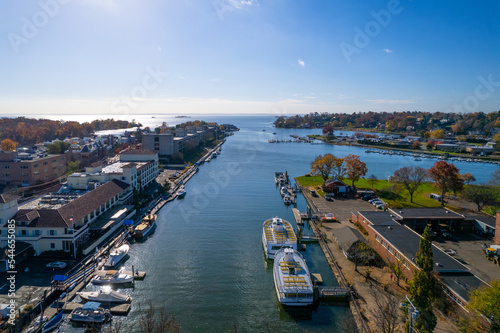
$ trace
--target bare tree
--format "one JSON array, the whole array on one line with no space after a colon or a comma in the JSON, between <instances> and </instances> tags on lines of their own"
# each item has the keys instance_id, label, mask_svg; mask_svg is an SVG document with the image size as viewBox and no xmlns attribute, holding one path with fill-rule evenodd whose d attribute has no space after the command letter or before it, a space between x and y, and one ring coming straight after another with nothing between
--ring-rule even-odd
<instances>
[{"instance_id":1,"label":"bare tree","mask_svg":"<svg viewBox=\"0 0 500 333\"><path fill-rule=\"evenodd\" d=\"M397 259L395 263L391 263L393 262L388 258L385 260L389 263L389 267L396 278L397 285L400 286L400 279L403 275L403 268L402 261Z\"/></svg>"},{"instance_id":2,"label":"bare tree","mask_svg":"<svg viewBox=\"0 0 500 333\"><path fill-rule=\"evenodd\" d=\"M403 186L410 194L410 202L413 202L413 195L418 189L428 178L428 173L424 168L420 167L402 167L394 172L392 179L393 181L400 182Z\"/></svg>"},{"instance_id":3,"label":"bare tree","mask_svg":"<svg viewBox=\"0 0 500 333\"><path fill-rule=\"evenodd\" d=\"M371 292L375 301L375 307L370 310L372 314L377 328L379 332L384 333L393 333L397 331L398 319L400 316L400 303L397 298L392 295L384 293L372 288Z\"/></svg>"},{"instance_id":4,"label":"bare tree","mask_svg":"<svg viewBox=\"0 0 500 333\"><path fill-rule=\"evenodd\" d=\"M370 180L372 187L372 189L374 189L374 185L377 181L378 183L378 178L373 174L369 176L368 179Z\"/></svg>"},{"instance_id":5,"label":"bare tree","mask_svg":"<svg viewBox=\"0 0 500 333\"><path fill-rule=\"evenodd\" d=\"M492 174L491 184L496 186L500 186L500 169L496 169Z\"/></svg>"},{"instance_id":6,"label":"bare tree","mask_svg":"<svg viewBox=\"0 0 500 333\"><path fill-rule=\"evenodd\" d=\"M141 332L150 333L176 333L180 332L179 326L173 314L167 314L164 307L159 307L159 314L157 309L155 308L151 300L149 300L148 303L149 308L141 312L140 322L141 328Z\"/></svg>"}]
</instances>

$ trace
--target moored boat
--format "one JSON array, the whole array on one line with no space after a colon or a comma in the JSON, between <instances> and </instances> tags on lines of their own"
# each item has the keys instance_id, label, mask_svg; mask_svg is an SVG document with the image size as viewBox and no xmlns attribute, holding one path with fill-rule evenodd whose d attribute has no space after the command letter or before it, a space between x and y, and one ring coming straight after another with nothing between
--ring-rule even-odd
<instances>
[{"instance_id":1,"label":"moored boat","mask_svg":"<svg viewBox=\"0 0 500 333\"><path fill-rule=\"evenodd\" d=\"M147 214L142 220L134 229L133 232L133 237L138 239L146 237L155 227L156 225L156 221L157 215L155 214Z\"/></svg>"},{"instance_id":2,"label":"moored boat","mask_svg":"<svg viewBox=\"0 0 500 333\"><path fill-rule=\"evenodd\" d=\"M113 290L109 287L102 287L100 291L81 292L77 292L77 295L81 298L86 301L91 301L105 303L128 303L133 299L129 295L123 294Z\"/></svg>"},{"instance_id":3,"label":"moored boat","mask_svg":"<svg viewBox=\"0 0 500 333\"><path fill-rule=\"evenodd\" d=\"M42 333L46 333L51 331L55 329L60 325L63 320L63 311L61 310L57 315L53 317L50 321L45 324L42 330Z\"/></svg>"},{"instance_id":4,"label":"moored boat","mask_svg":"<svg viewBox=\"0 0 500 333\"><path fill-rule=\"evenodd\" d=\"M183 186L179 188L176 194L178 199L183 199L186 194L187 193Z\"/></svg>"},{"instance_id":5,"label":"moored boat","mask_svg":"<svg viewBox=\"0 0 500 333\"><path fill-rule=\"evenodd\" d=\"M268 259L274 259L274 255L280 248L285 247L289 247L297 250L297 239L293 228L291 224L287 221L277 217L266 220L263 225L262 241L265 253Z\"/></svg>"},{"instance_id":6,"label":"moored boat","mask_svg":"<svg viewBox=\"0 0 500 333\"><path fill-rule=\"evenodd\" d=\"M112 270L113 271L107 271L106 275L97 275L90 281L94 284L124 284L131 283L134 281L134 277L131 275L125 274L120 271L116 271Z\"/></svg>"},{"instance_id":7,"label":"moored boat","mask_svg":"<svg viewBox=\"0 0 500 333\"><path fill-rule=\"evenodd\" d=\"M276 252L273 269L273 275L276 293L279 301L284 305L291 306L304 306L311 305L314 301L314 291L312 282L308 268L302 255L297 251L291 248L283 248Z\"/></svg>"},{"instance_id":8,"label":"moored boat","mask_svg":"<svg viewBox=\"0 0 500 333\"><path fill-rule=\"evenodd\" d=\"M130 247L128 244L124 244L117 248L116 247L111 250L110 253L109 257L106 262L104 266L106 268L113 268L117 266L124 260L127 255L129 251Z\"/></svg>"},{"instance_id":9,"label":"moored boat","mask_svg":"<svg viewBox=\"0 0 500 333\"><path fill-rule=\"evenodd\" d=\"M84 323L104 323L108 321L112 318L110 311L105 309L101 308L99 302L89 302L81 307L75 308L68 317L70 321Z\"/></svg>"}]
</instances>

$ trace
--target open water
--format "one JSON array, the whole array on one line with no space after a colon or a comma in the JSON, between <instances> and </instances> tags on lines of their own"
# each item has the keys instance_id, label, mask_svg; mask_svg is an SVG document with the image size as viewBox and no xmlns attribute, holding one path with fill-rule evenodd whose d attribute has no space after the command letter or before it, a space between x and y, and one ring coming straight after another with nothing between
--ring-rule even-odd
<instances>
[{"instance_id":1,"label":"open water","mask_svg":"<svg viewBox=\"0 0 500 333\"><path fill-rule=\"evenodd\" d=\"M267 218L278 216L293 222L292 210L283 204L273 177L275 171L288 171L291 178L309 173L311 161L319 154L332 153L340 157L354 152L367 163L368 173L384 180L401 166L416 165L429 168L435 160L413 161L412 157L366 154L362 148L300 143L268 143L269 137L288 138L290 134L304 135L317 133L321 130L277 129L272 127L273 116L245 117L207 117L202 120L236 124L241 130L228 138L217 158L201 166L199 171L186 185L186 198L169 203L160 211L155 234L143 243L132 244L126 267L147 271L146 279L135 283L135 288L121 290L133 296L132 310L127 317L115 317L114 322L120 324L123 332L140 332L140 308L145 309L149 300L157 307L163 307L167 313L174 314L182 332L346 332L345 324L352 320L349 309L344 306L320 305L314 309L289 311L280 305L275 295L272 274L272 262L265 259L261 244L262 223ZM304 255L312 273L321 273L326 286L338 285L318 245L309 244ZM460 171L473 173L479 183L488 181L490 175L499 165L455 162ZM148 126L160 125L163 120L159 115L152 119L138 119ZM306 208L304 200L299 194L297 207L303 212ZM62 331L69 332L75 331L65 323ZM170 123L190 120L169 118Z\"/></svg>"}]
</instances>

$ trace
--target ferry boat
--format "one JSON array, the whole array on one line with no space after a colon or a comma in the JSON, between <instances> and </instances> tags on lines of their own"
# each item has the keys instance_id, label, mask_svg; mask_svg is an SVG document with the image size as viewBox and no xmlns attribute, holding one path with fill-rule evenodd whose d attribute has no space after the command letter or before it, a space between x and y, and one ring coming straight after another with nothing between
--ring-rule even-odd
<instances>
[{"instance_id":1,"label":"ferry boat","mask_svg":"<svg viewBox=\"0 0 500 333\"><path fill-rule=\"evenodd\" d=\"M115 246L110 252L110 253L109 257L104 265L104 268L113 268L117 266L124 260L127 255L129 251L130 247L128 244L124 244L117 248Z\"/></svg>"},{"instance_id":2,"label":"ferry boat","mask_svg":"<svg viewBox=\"0 0 500 333\"><path fill-rule=\"evenodd\" d=\"M274 259L275 254L280 248L285 247L289 247L297 250L297 239L293 228L291 224L287 221L277 217L274 218L266 220L263 224L262 242L266 255L267 259Z\"/></svg>"},{"instance_id":3,"label":"ferry boat","mask_svg":"<svg viewBox=\"0 0 500 333\"><path fill-rule=\"evenodd\" d=\"M97 275L91 280L92 283L97 285L104 284L122 284L133 283L134 279L135 278L131 275L125 274L120 271L110 270L112 271L106 271L106 275L103 276Z\"/></svg>"},{"instance_id":4,"label":"ferry boat","mask_svg":"<svg viewBox=\"0 0 500 333\"><path fill-rule=\"evenodd\" d=\"M304 259L300 253L294 249L290 248L283 248L276 252L273 269L273 275L276 293L281 304L288 306L304 306L311 305L314 301L314 291L312 282L309 271Z\"/></svg>"},{"instance_id":5,"label":"ferry boat","mask_svg":"<svg viewBox=\"0 0 500 333\"><path fill-rule=\"evenodd\" d=\"M100 307L100 302L89 302L81 307L75 308L68 317L70 321L84 323L103 323L107 322L111 320L112 316L109 310L105 310Z\"/></svg>"},{"instance_id":6,"label":"ferry boat","mask_svg":"<svg viewBox=\"0 0 500 333\"><path fill-rule=\"evenodd\" d=\"M139 239L144 238L155 228L157 215L155 214L148 214L142 219L141 223L136 226L133 231L133 237Z\"/></svg>"},{"instance_id":7,"label":"ferry boat","mask_svg":"<svg viewBox=\"0 0 500 333\"><path fill-rule=\"evenodd\" d=\"M86 301L92 301L106 303L128 303L133 299L129 295L123 294L113 290L109 286L101 288L101 290L97 291L81 292L77 292L77 295L81 298Z\"/></svg>"}]
</instances>

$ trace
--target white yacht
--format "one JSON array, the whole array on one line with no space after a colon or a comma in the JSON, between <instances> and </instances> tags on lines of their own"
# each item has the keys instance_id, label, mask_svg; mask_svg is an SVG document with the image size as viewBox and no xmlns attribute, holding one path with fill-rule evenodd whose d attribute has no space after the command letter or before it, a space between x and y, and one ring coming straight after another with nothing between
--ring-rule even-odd
<instances>
[{"instance_id":1,"label":"white yacht","mask_svg":"<svg viewBox=\"0 0 500 333\"><path fill-rule=\"evenodd\" d=\"M265 252L268 259L274 259L274 255L280 248L285 247L289 247L297 250L297 239L293 228L291 224L287 221L277 217L270 219L266 220L263 225L262 241Z\"/></svg>"},{"instance_id":2,"label":"white yacht","mask_svg":"<svg viewBox=\"0 0 500 333\"><path fill-rule=\"evenodd\" d=\"M186 194L187 193L183 186L181 187L180 187L176 193L178 199L183 199Z\"/></svg>"},{"instance_id":3,"label":"white yacht","mask_svg":"<svg viewBox=\"0 0 500 333\"><path fill-rule=\"evenodd\" d=\"M112 318L111 314L109 310L105 310L100 307L100 303L96 302L89 302L81 307L75 308L68 317L71 321L75 322L88 323L104 323L108 321Z\"/></svg>"},{"instance_id":4,"label":"white yacht","mask_svg":"<svg viewBox=\"0 0 500 333\"><path fill-rule=\"evenodd\" d=\"M100 291L81 292L77 292L77 295L81 298L86 301L91 301L105 303L128 303L133 299L129 295L123 294L113 290L109 287L102 287Z\"/></svg>"},{"instance_id":5,"label":"white yacht","mask_svg":"<svg viewBox=\"0 0 500 333\"><path fill-rule=\"evenodd\" d=\"M131 283L134 281L134 277L131 275L125 274L120 271L112 270L106 272L106 274L102 276L98 275L94 276L94 278L90 281L94 284L124 284Z\"/></svg>"},{"instance_id":6,"label":"white yacht","mask_svg":"<svg viewBox=\"0 0 500 333\"><path fill-rule=\"evenodd\" d=\"M127 255L129 251L130 247L128 244L124 244L117 248L115 246L110 252L109 258L107 260L104 266L106 268L113 268L117 266L124 260Z\"/></svg>"},{"instance_id":7,"label":"white yacht","mask_svg":"<svg viewBox=\"0 0 500 333\"><path fill-rule=\"evenodd\" d=\"M314 301L314 290L310 274L304 259L298 251L290 248L282 248L276 253L274 262L273 275L276 293L279 300L283 305L292 306L306 306L312 304Z\"/></svg>"}]
</instances>

